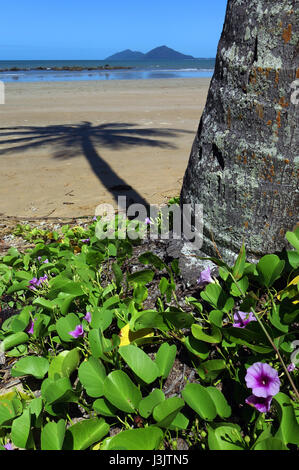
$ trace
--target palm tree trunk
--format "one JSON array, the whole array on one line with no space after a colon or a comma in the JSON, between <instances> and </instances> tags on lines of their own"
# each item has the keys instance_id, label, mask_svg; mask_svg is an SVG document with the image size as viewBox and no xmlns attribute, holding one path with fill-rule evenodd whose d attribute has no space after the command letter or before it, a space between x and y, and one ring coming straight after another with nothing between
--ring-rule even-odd
<instances>
[{"instance_id":1,"label":"palm tree trunk","mask_svg":"<svg viewBox=\"0 0 299 470\"><path fill-rule=\"evenodd\" d=\"M233 262L244 240L249 259L255 260L264 254L280 250L287 245L284 232L293 229L298 220L298 158L296 152L298 134L294 82L299 77L298 60L298 22L296 18L295 0L228 0L225 22L218 48L215 70L211 83L206 104L193 145L181 192L181 204L203 204L203 252L208 255L216 256L215 243L225 262Z\"/></svg>"}]
</instances>

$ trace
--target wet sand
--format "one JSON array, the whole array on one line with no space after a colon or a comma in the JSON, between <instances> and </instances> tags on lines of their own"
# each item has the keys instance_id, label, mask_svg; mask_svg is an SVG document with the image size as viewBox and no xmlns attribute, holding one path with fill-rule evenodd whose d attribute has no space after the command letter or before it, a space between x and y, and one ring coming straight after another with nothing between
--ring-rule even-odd
<instances>
[{"instance_id":1,"label":"wet sand","mask_svg":"<svg viewBox=\"0 0 299 470\"><path fill-rule=\"evenodd\" d=\"M193 141L206 100L210 78L194 79L128 80L71 82L21 83L6 83L5 91L6 103L0 106L0 215L26 217L75 217L93 215L98 204L107 203L117 206L117 196L127 196L129 202L141 202L151 204L160 204L179 194Z\"/></svg>"}]
</instances>

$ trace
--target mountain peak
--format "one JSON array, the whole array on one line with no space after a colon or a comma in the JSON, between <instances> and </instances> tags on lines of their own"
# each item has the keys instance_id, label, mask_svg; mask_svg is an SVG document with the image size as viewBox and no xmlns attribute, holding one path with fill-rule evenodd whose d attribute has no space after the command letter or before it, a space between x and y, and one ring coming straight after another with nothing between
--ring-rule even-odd
<instances>
[{"instance_id":1,"label":"mountain peak","mask_svg":"<svg viewBox=\"0 0 299 470\"><path fill-rule=\"evenodd\" d=\"M142 60L146 59L157 60L161 59L162 60L189 59L193 59L194 57L190 55L186 55L174 50L164 45L155 48L151 50L145 54L137 51L133 51L129 49L120 52L106 58L105 60Z\"/></svg>"}]
</instances>

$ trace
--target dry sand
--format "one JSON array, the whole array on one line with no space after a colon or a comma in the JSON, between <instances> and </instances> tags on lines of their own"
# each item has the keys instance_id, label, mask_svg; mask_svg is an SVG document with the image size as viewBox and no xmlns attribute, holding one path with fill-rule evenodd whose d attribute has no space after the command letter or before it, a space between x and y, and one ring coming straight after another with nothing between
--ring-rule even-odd
<instances>
[{"instance_id":1,"label":"dry sand","mask_svg":"<svg viewBox=\"0 0 299 470\"><path fill-rule=\"evenodd\" d=\"M117 195L125 195L132 201L160 204L179 194L193 141L206 100L210 79L190 79L136 80L29 83L6 83L6 104L0 106L0 215L27 217L73 217L93 215L98 204L109 203L117 207Z\"/></svg>"}]
</instances>

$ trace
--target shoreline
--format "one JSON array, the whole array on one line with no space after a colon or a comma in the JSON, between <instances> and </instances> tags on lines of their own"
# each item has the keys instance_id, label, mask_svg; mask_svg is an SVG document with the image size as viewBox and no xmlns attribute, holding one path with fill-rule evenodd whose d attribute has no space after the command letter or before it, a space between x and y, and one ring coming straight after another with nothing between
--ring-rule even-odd
<instances>
[{"instance_id":1,"label":"shoreline","mask_svg":"<svg viewBox=\"0 0 299 470\"><path fill-rule=\"evenodd\" d=\"M102 203L112 204L115 208L117 195L126 195L129 200L141 199L151 204L161 204L179 193L191 148L205 103L211 78L185 79L122 80L61 82L15 82L6 84L6 104L0 106L0 213L4 216L35 217L80 217L94 214L95 208Z\"/></svg>"}]
</instances>

